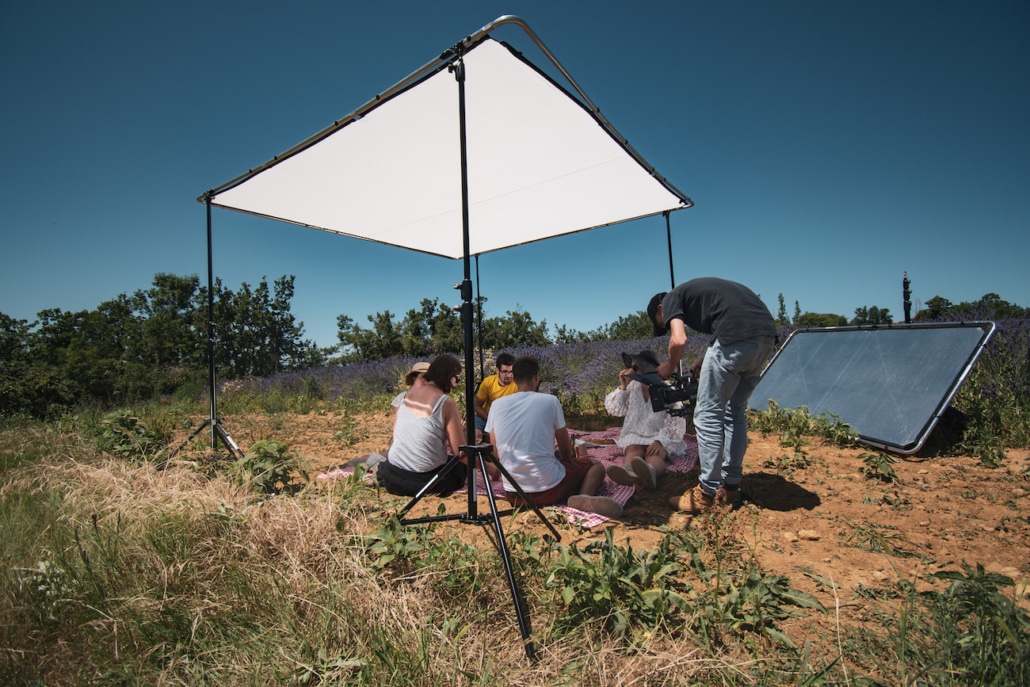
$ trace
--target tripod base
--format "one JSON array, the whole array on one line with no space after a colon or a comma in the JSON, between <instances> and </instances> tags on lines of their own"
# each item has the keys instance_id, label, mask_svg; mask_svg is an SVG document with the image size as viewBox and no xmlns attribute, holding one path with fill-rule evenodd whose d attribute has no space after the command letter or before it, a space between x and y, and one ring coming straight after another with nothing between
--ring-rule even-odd
<instances>
[{"instance_id":1,"label":"tripod base","mask_svg":"<svg viewBox=\"0 0 1030 687\"><path fill-rule=\"evenodd\" d=\"M456 520L464 524L474 524L486 527L492 524L494 533L493 543L502 558L527 658L536 661L535 649L531 638L530 620L514 572L500 517L515 512L511 510L498 511L496 496L490 487L490 478L486 466L487 462L493 462L509 482L560 542L561 536L539 509L499 462L494 460L491 444L461 446L461 452L470 457L473 462L469 469L468 483L469 507L466 513L403 519L404 515L447 474L451 471L461 458L454 456L444 467L397 515L401 524L415 524ZM490 514L478 515L475 508L475 473L477 469L483 477L490 508Z\"/></svg>"},{"instance_id":2,"label":"tripod base","mask_svg":"<svg viewBox=\"0 0 1030 687\"><path fill-rule=\"evenodd\" d=\"M169 460L173 458L189 443L206 428L211 427L213 436L222 442L232 456L238 459L243 459L245 455L232 438L226 431L217 419L207 418L170 454ZM213 443L212 448L216 448L215 443L213 438Z\"/></svg>"}]
</instances>

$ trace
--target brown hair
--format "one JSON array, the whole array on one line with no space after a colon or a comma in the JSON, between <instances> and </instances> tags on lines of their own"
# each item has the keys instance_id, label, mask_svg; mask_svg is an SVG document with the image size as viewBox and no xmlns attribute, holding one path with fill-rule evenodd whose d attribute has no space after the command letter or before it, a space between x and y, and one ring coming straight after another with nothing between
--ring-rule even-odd
<instances>
[{"instance_id":1,"label":"brown hair","mask_svg":"<svg viewBox=\"0 0 1030 687\"><path fill-rule=\"evenodd\" d=\"M442 354L434 358L425 374L426 381L432 383L446 393L450 393L453 388L451 381L454 376L461 376L462 368L460 361L452 355L446 354Z\"/></svg>"},{"instance_id":2,"label":"brown hair","mask_svg":"<svg viewBox=\"0 0 1030 687\"><path fill-rule=\"evenodd\" d=\"M513 375L515 383L521 385L532 381L533 377L539 373L540 367L536 358L531 356L523 356L514 361L513 368Z\"/></svg>"}]
</instances>

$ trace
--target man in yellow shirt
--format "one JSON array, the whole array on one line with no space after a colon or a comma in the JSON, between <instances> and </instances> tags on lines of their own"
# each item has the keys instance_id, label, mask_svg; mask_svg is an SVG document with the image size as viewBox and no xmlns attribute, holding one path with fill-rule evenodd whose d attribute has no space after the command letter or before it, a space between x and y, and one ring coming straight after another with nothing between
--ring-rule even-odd
<instances>
[{"instance_id":1,"label":"man in yellow shirt","mask_svg":"<svg viewBox=\"0 0 1030 687\"><path fill-rule=\"evenodd\" d=\"M513 365L515 361L514 356L508 353L501 353L496 357L495 364L496 373L484 378L477 389L474 401L476 444L483 443L485 426L491 404L498 399L516 392L517 388L513 381Z\"/></svg>"}]
</instances>

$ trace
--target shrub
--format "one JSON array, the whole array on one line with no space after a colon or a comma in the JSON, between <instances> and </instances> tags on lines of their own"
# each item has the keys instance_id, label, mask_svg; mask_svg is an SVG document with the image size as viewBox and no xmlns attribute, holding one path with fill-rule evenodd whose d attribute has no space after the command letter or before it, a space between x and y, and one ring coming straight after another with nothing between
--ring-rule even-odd
<instances>
[{"instance_id":1,"label":"shrub","mask_svg":"<svg viewBox=\"0 0 1030 687\"><path fill-rule=\"evenodd\" d=\"M259 440L253 444L244 457L236 461L231 470L234 479L241 484L246 484L263 494L276 494L296 491L308 481L308 464L296 453L290 452L286 444L275 440ZM300 477L301 482L294 483L294 476Z\"/></svg>"},{"instance_id":2,"label":"shrub","mask_svg":"<svg viewBox=\"0 0 1030 687\"><path fill-rule=\"evenodd\" d=\"M98 448L104 451L121 457L142 459L158 454L168 445L170 434L151 429L148 424L130 410L118 410L104 416L99 423Z\"/></svg>"}]
</instances>

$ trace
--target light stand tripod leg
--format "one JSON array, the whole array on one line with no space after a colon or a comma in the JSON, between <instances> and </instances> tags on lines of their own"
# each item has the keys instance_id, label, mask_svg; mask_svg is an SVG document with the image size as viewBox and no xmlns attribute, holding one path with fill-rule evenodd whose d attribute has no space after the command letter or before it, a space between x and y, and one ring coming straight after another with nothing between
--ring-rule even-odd
<instances>
[{"instance_id":1,"label":"light stand tripod leg","mask_svg":"<svg viewBox=\"0 0 1030 687\"><path fill-rule=\"evenodd\" d=\"M501 514L498 510L496 498L490 486L489 472L486 467L487 462L492 460L492 447L488 444L462 446L460 451L471 458L469 468L470 476L476 469L482 474L487 487L486 491L490 509L489 519L493 526L496 539L494 544L502 558L506 573L526 654L532 660L536 660L534 645L530 639L531 631L530 623L516 579L500 518ZM464 523L487 526L487 515L480 516L473 512L457 514L408 519L401 519L423 496L431 492L434 486L455 467L460 458L455 456L428 482L396 516L402 524L416 524L457 519ZM515 485L518 492L533 509L558 540L562 537L557 531L503 467L494 461L511 484ZM474 475L468 482L473 483Z\"/></svg>"},{"instance_id":2,"label":"light stand tripod leg","mask_svg":"<svg viewBox=\"0 0 1030 687\"><path fill-rule=\"evenodd\" d=\"M514 488L516 492L531 509L548 528L557 541L561 541L561 535L534 502L531 497L527 494L499 461L493 461L504 477Z\"/></svg>"},{"instance_id":3,"label":"light stand tripod leg","mask_svg":"<svg viewBox=\"0 0 1030 687\"><path fill-rule=\"evenodd\" d=\"M234 458L244 459L244 454L229 434L225 430L217 419L212 423L211 418L206 418L169 456L169 460L173 458L191 441L203 431L206 427L212 427L212 431L223 443Z\"/></svg>"},{"instance_id":4,"label":"light stand tripod leg","mask_svg":"<svg viewBox=\"0 0 1030 687\"><path fill-rule=\"evenodd\" d=\"M215 430L218 436L229 451L235 458L242 459L246 456L222 426L220 422L216 418L215 423Z\"/></svg>"},{"instance_id":5,"label":"light stand tripod leg","mask_svg":"<svg viewBox=\"0 0 1030 687\"><path fill-rule=\"evenodd\" d=\"M175 448L169 456L169 461L173 458L191 441L205 428L209 426L211 422L210 418L206 418L177 448Z\"/></svg>"},{"instance_id":6,"label":"light stand tripod leg","mask_svg":"<svg viewBox=\"0 0 1030 687\"><path fill-rule=\"evenodd\" d=\"M411 524L456 519L460 519L461 515L449 515L407 520L402 519L404 515L422 499L426 494L431 493L436 484L449 474L460 461L460 454L450 458L442 468L411 500L396 516L402 524Z\"/></svg>"},{"instance_id":7,"label":"light stand tripod leg","mask_svg":"<svg viewBox=\"0 0 1030 687\"><path fill-rule=\"evenodd\" d=\"M497 507L495 496L489 486L486 490L497 540L496 544L503 561L509 586L512 596L520 631L523 640L526 655L532 662L536 660L535 649L531 638L531 628L528 615L525 611L522 597L515 576L511 560L510 552L507 546ZM476 457L479 468L484 476L488 475L484 455L477 451ZM487 476L487 484L489 484L489 480Z\"/></svg>"}]
</instances>

